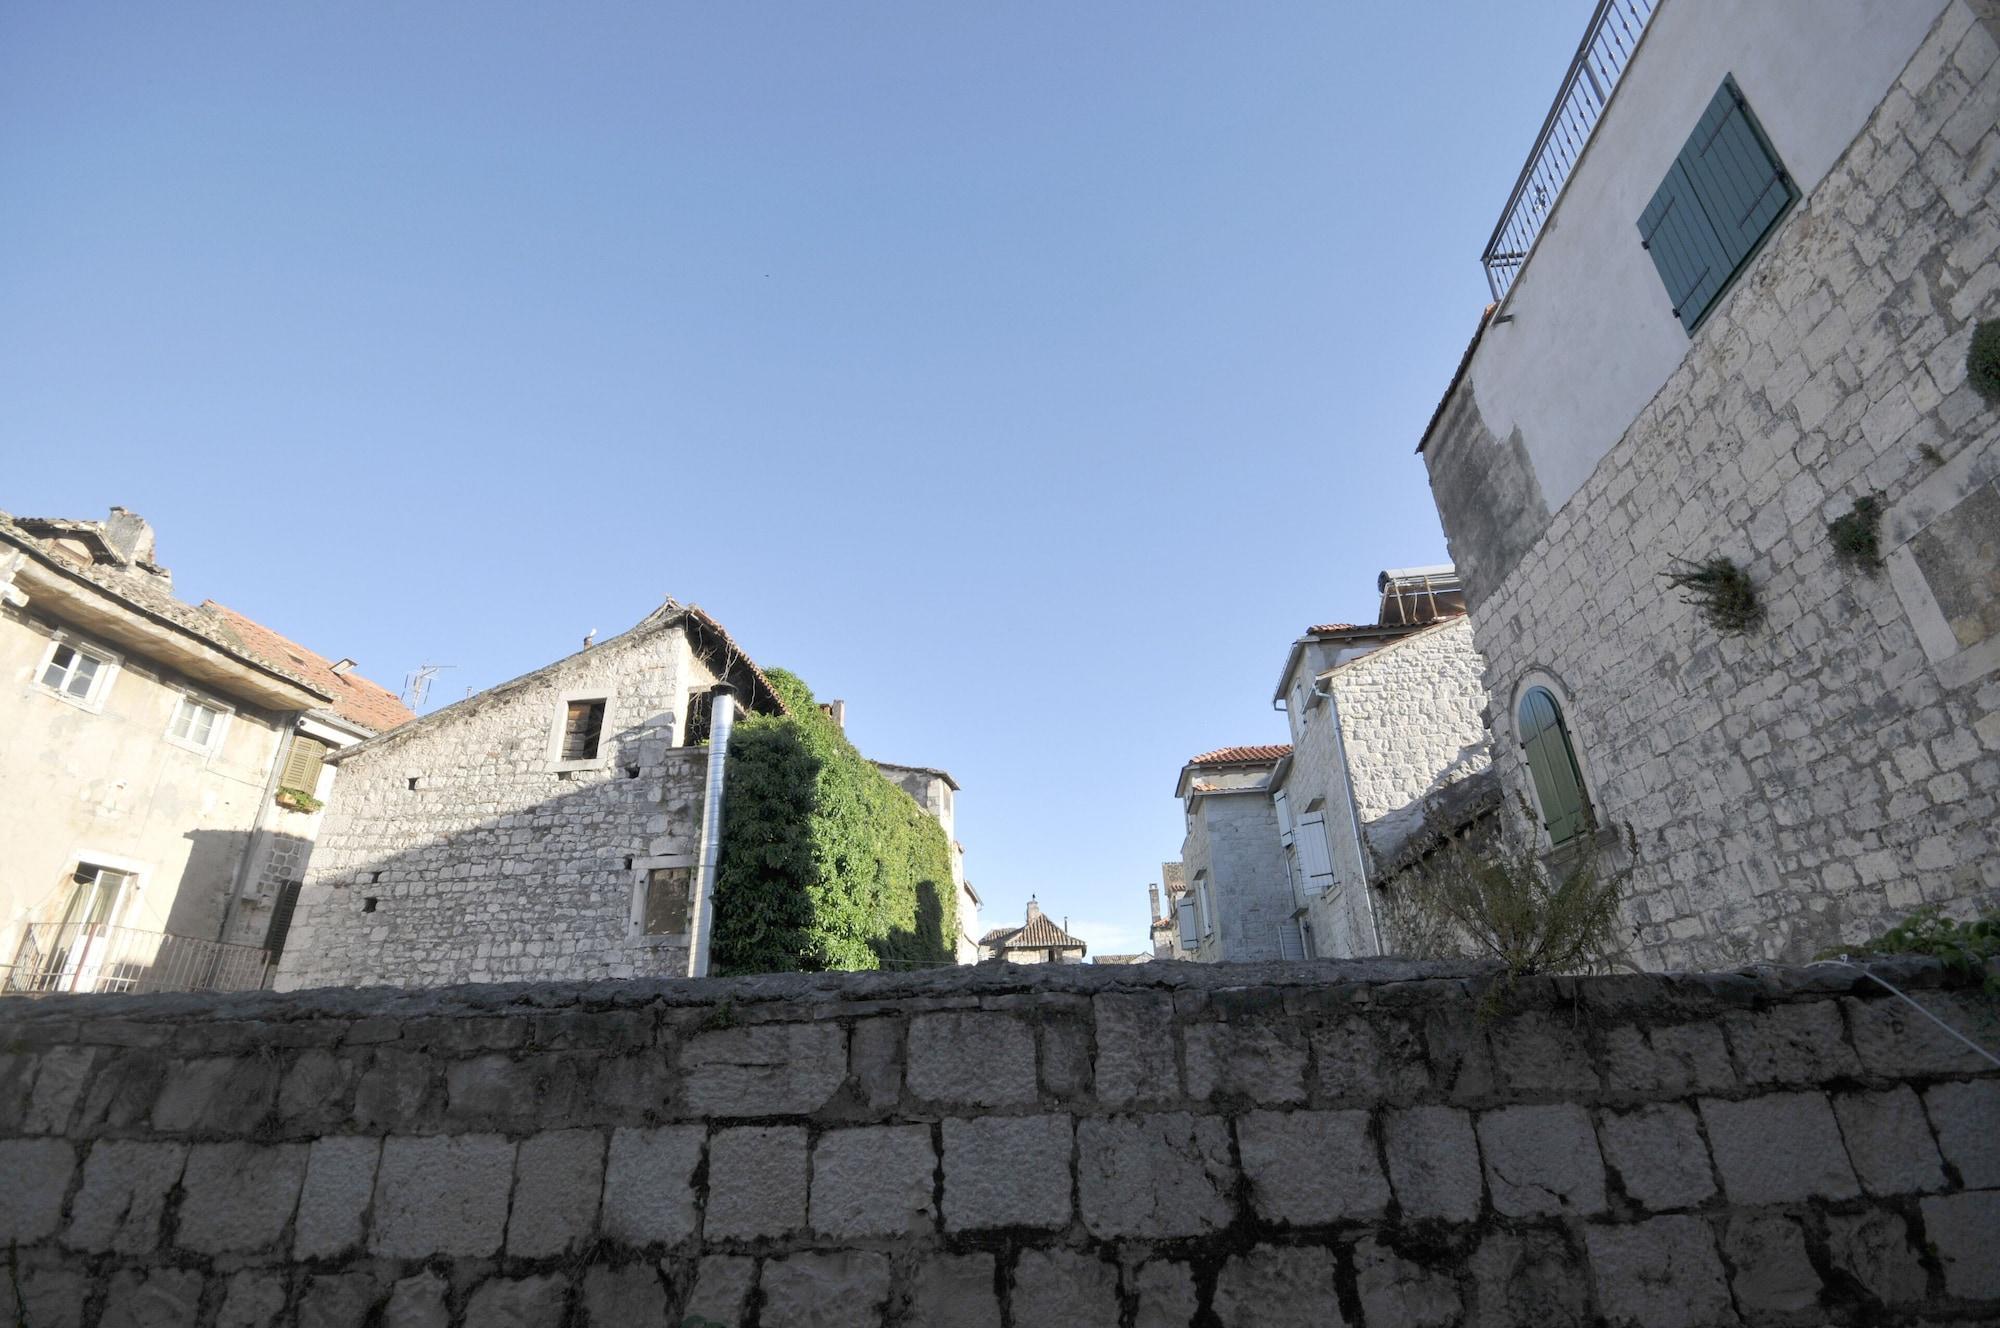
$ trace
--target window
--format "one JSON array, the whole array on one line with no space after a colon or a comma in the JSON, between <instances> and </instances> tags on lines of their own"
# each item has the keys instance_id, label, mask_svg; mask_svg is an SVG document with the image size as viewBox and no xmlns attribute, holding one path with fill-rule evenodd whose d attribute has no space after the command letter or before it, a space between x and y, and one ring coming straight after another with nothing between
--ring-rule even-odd
<instances>
[{"instance_id":1,"label":"window","mask_svg":"<svg viewBox=\"0 0 2000 1328\"><path fill-rule=\"evenodd\" d=\"M71 877L62 910L53 926L31 927L15 960L13 983L25 991L90 991L99 989L99 978L115 977L121 969L106 960L114 949L112 929L127 891L136 880L133 872L80 861Z\"/></svg>"},{"instance_id":2,"label":"window","mask_svg":"<svg viewBox=\"0 0 2000 1328\"><path fill-rule=\"evenodd\" d=\"M1725 78L1637 223L1643 245L1649 252L1681 323L1690 335L1797 196L1797 191L1755 121L1733 78Z\"/></svg>"},{"instance_id":3,"label":"window","mask_svg":"<svg viewBox=\"0 0 2000 1328\"><path fill-rule=\"evenodd\" d=\"M1312 811L1300 819L1296 839L1304 882L1304 892L1308 897L1322 895L1332 887L1333 876L1328 839L1323 811Z\"/></svg>"},{"instance_id":4,"label":"window","mask_svg":"<svg viewBox=\"0 0 2000 1328\"><path fill-rule=\"evenodd\" d=\"M711 731L714 695L706 690L691 689L687 698L681 746L695 746L708 742Z\"/></svg>"},{"instance_id":5,"label":"window","mask_svg":"<svg viewBox=\"0 0 2000 1328\"><path fill-rule=\"evenodd\" d=\"M1201 935L1205 936L1212 935L1214 931L1213 902L1209 884L1204 872L1197 877L1195 888Z\"/></svg>"},{"instance_id":6,"label":"window","mask_svg":"<svg viewBox=\"0 0 2000 1328\"><path fill-rule=\"evenodd\" d=\"M168 738L175 743L206 754L219 747L228 710L185 694L178 699L168 730Z\"/></svg>"},{"instance_id":7,"label":"window","mask_svg":"<svg viewBox=\"0 0 2000 1328\"><path fill-rule=\"evenodd\" d=\"M1175 905L1181 948L1190 952L1198 947L1200 939L1199 922L1196 903L1184 895Z\"/></svg>"},{"instance_id":8,"label":"window","mask_svg":"<svg viewBox=\"0 0 2000 1328\"><path fill-rule=\"evenodd\" d=\"M329 744L302 732L295 732L292 736L279 779L279 787L293 789L310 795L316 792L325 755L330 748Z\"/></svg>"},{"instance_id":9,"label":"window","mask_svg":"<svg viewBox=\"0 0 2000 1328\"><path fill-rule=\"evenodd\" d=\"M605 709L604 699L568 702L560 760L569 761L594 760L597 756L601 740Z\"/></svg>"},{"instance_id":10,"label":"window","mask_svg":"<svg viewBox=\"0 0 2000 1328\"><path fill-rule=\"evenodd\" d=\"M65 699L92 706L101 701L104 690L115 670L115 659L110 655L58 638L51 648L40 675L41 685Z\"/></svg>"},{"instance_id":11,"label":"window","mask_svg":"<svg viewBox=\"0 0 2000 1328\"><path fill-rule=\"evenodd\" d=\"M647 869L642 931L648 935L685 935L690 931L692 869L685 866Z\"/></svg>"},{"instance_id":12,"label":"window","mask_svg":"<svg viewBox=\"0 0 2000 1328\"><path fill-rule=\"evenodd\" d=\"M1551 845L1562 845L1584 833L1592 818L1579 767L1559 706L1550 690L1536 685L1524 693L1517 712L1522 745Z\"/></svg>"}]
</instances>

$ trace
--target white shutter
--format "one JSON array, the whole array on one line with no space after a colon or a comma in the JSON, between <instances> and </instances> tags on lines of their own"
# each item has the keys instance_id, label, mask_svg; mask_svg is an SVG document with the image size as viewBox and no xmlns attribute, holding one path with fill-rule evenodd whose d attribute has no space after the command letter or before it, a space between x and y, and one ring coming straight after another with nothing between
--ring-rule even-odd
<instances>
[{"instance_id":1,"label":"white shutter","mask_svg":"<svg viewBox=\"0 0 2000 1328\"><path fill-rule=\"evenodd\" d=\"M1317 896L1330 889L1333 883L1333 874L1323 813L1311 813L1300 820L1296 842L1305 879L1304 892L1309 896Z\"/></svg>"},{"instance_id":2,"label":"white shutter","mask_svg":"<svg viewBox=\"0 0 2000 1328\"><path fill-rule=\"evenodd\" d=\"M1303 938L1296 924L1288 921L1279 926L1279 945L1281 958L1287 960L1300 960L1305 958Z\"/></svg>"},{"instance_id":3,"label":"white shutter","mask_svg":"<svg viewBox=\"0 0 2000 1328\"><path fill-rule=\"evenodd\" d=\"M1176 908L1181 944L1184 949L1191 950L1197 948L1199 941L1198 920L1196 914L1196 905L1191 898L1184 896L1177 903Z\"/></svg>"},{"instance_id":4,"label":"white shutter","mask_svg":"<svg viewBox=\"0 0 2000 1328\"><path fill-rule=\"evenodd\" d=\"M1274 794L1273 799L1281 842L1290 843L1293 832L1293 823L1289 812L1288 797L1285 791L1281 790Z\"/></svg>"}]
</instances>

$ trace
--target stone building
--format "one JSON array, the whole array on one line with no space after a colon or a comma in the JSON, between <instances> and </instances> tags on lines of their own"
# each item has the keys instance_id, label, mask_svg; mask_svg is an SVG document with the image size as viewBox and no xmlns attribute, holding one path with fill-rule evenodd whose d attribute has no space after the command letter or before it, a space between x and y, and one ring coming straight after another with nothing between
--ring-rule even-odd
<instances>
[{"instance_id":1,"label":"stone building","mask_svg":"<svg viewBox=\"0 0 2000 1328\"><path fill-rule=\"evenodd\" d=\"M910 766L878 761L873 764L884 776L910 794L943 827L950 847L953 884L957 898L957 932L955 951L958 963L975 963L983 958L977 922L982 899L963 875L964 848L955 835L955 797L960 787L949 773L938 768ZM830 711L844 728L845 702L834 702Z\"/></svg>"},{"instance_id":2,"label":"stone building","mask_svg":"<svg viewBox=\"0 0 2000 1328\"><path fill-rule=\"evenodd\" d=\"M7 680L0 703L0 984L10 990L153 990L261 984L270 955L283 947L291 908L336 778L321 758L411 718L392 694L354 672L353 660L332 661L211 600L195 606L176 598L149 522L115 507L106 521L0 517L0 668Z\"/></svg>"},{"instance_id":3,"label":"stone building","mask_svg":"<svg viewBox=\"0 0 2000 1328\"><path fill-rule=\"evenodd\" d=\"M1293 752L1289 745L1256 745L1222 748L1194 757L1181 770L1175 793L1183 802L1187 830L1180 859L1187 889L1176 904L1179 957L1208 962L1293 958L1303 955L1303 936L1296 913L1295 893L1288 876L1272 795Z\"/></svg>"},{"instance_id":4,"label":"stone building","mask_svg":"<svg viewBox=\"0 0 2000 1328\"><path fill-rule=\"evenodd\" d=\"M982 958L1013 963L1083 963L1087 953L1086 943L1069 933L1044 914L1035 896L1031 896L1026 907L1024 924L1020 927L991 929L981 939Z\"/></svg>"},{"instance_id":5,"label":"stone building","mask_svg":"<svg viewBox=\"0 0 2000 1328\"><path fill-rule=\"evenodd\" d=\"M1798 957L1876 932L1927 901L1966 910L2000 901L2000 413L1967 383L1967 351L1976 323L2000 317L2000 10L1989 0L1772 0L1722 9L1685 0L1618 0L1612 16L1644 29L1635 49L1609 25L1587 35L1588 81L1573 68L1507 211L1485 256L1495 297L1419 446L1469 602L1504 789L1529 800L1551 846L1585 845L1629 825L1639 859L1627 907L1635 958L1652 966L1712 966L1763 957ZM1752 586L1759 616L1740 635L1724 631L1664 579L1666 572L1727 558ZM1848 517L1857 558L1842 558L1829 526Z\"/></svg>"}]
</instances>

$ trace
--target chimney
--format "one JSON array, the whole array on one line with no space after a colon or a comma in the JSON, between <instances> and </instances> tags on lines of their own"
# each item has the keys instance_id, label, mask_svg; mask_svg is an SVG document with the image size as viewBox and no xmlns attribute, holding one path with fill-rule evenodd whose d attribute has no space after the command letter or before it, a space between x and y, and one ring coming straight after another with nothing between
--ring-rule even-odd
<instances>
[{"instance_id":1,"label":"chimney","mask_svg":"<svg viewBox=\"0 0 2000 1328\"><path fill-rule=\"evenodd\" d=\"M343 658L331 665L331 672L337 676L343 676L351 671L357 666L357 662L351 658Z\"/></svg>"},{"instance_id":2,"label":"chimney","mask_svg":"<svg viewBox=\"0 0 2000 1328\"><path fill-rule=\"evenodd\" d=\"M1026 919L1029 923L1042 916L1042 911L1039 906L1036 896L1031 895L1026 908Z\"/></svg>"},{"instance_id":3,"label":"chimney","mask_svg":"<svg viewBox=\"0 0 2000 1328\"><path fill-rule=\"evenodd\" d=\"M1160 893L1158 884L1148 884L1150 907L1150 920L1157 921L1161 919L1160 906Z\"/></svg>"},{"instance_id":4,"label":"chimney","mask_svg":"<svg viewBox=\"0 0 2000 1328\"><path fill-rule=\"evenodd\" d=\"M113 506L103 528L105 542L127 563L154 563L156 554L154 530L144 518L120 506Z\"/></svg>"},{"instance_id":5,"label":"chimney","mask_svg":"<svg viewBox=\"0 0 2000 1328\"><path fill-rule=\"evenodd\" d=\"M845 726L845 712L846 708L844 700L835 699L821 704L820 708L835 724L840 729L844 732Z\"/></svg>"}]
</instances>

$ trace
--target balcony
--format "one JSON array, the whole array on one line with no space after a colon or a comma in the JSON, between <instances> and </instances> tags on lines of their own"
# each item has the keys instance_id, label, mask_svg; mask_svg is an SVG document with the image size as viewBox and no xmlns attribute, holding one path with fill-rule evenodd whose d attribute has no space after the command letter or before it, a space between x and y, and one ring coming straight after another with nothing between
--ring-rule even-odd
<instances>
[{"instance_id":1,"label":"balcony","mask_svg":"<svg viewBox=\"0 0 2000 1328\"><path fill-rule=\"evenodd\" d=\"M262 988L270 963L269 951L258 948L122 927L31 924L0 987L7 994L96 993L144 993L253 990Z\"/></svg>"}]
</instances>

